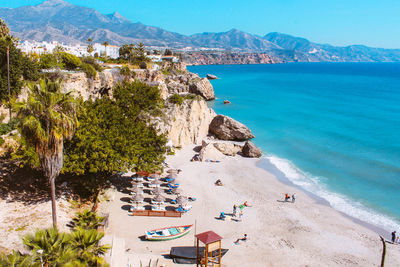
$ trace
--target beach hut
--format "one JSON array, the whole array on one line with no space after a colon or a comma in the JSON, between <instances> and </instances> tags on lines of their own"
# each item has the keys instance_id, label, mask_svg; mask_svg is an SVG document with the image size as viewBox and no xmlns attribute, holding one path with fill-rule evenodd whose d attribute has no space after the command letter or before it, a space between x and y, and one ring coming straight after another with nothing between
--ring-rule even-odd
<instances>
[{"instance_id":1,"label":"beach hut","mask_svg":"<svg viewBox=\"0 0 400 267\"><path fill-rule=\"evenodd\" d=\"M197 246L196 261L196 266L201 267L216 266L221 267L221 243L222 237L212 231L208 231L196 235ZM204 244L205 246L203 253L200 253L200 242Z\"/></svg>"}]
</instances>

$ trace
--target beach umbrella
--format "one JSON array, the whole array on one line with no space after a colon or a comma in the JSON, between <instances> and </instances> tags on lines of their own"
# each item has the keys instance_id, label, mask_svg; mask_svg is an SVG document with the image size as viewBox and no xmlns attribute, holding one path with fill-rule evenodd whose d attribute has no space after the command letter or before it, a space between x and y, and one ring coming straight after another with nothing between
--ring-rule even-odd
<instances>
[{"instance_id":1,"label":"beach umbrella","mask_svg":"<svg viewBox=\"0 0 400 267\"><path fill-rule=\"evenodd\" d=\"M157 179L157 180L152 181L151 183L155 185L159 185L162 184L162 181L161 181Z\"/></svg>"},{"instance_id":2,"label":"beach umbrella","mask_svg":"<svg viewBox=\"0 0 400 267\"><path fill-rule=\"evenodd\" d=\"M143 189L139 187L133 187L129 189L131 192L138 194L143 194Z\"/></svg>"},{"instance_id":3,"label":"beach umbrella","mask_svg":"<svg viewBox=\"0 0 400 267\"><path fill-rule=\"evenodd\" d=\"M157 187L152 190L153 194L158 195L164 192L164 190L159 187Z\"/></svg>"},{"instance_id":4,"label":"beach umbrella","mask_svg":"<svg viewBox=\"0 0 400 267\"><path fill-rule=\"evenodd\" d=\"M168 175L167 178L174 179L176 179L178 177L177 173L172 173Z\"/></svg>"},{"instance_id":5,"label":"beach umbrella","mask_svg":"<svg viewBox=\"0 0 400 267\"><path fill-rule=\"evenodd\" d=\"M177 204L182 205L184 205L188 203L188 198L183 196L180 196L176 198L176 200Z\"/></svg>"},{"instance_id":6,"label":"beach umbrella","mask_svg":"<svg viewBox=\"0 0 400 267\"><path fill-rule=\"evenodd\" d=\"M150 174L149 176L150 178L159 179L160 177L160 175L158 174Z\"/></svg>"},{"instance_id":7,"label":"beach umbrella","mask_svg":"<svg viewBox=\"0 0 400 267\"><path fill-rule=\"evenodd\" d=\"M152 199L156 202L165 202L166 198L160 194L159 194L157 195Z\"/></svg>"},{"instance_id":8,"label":"beach umbrella","mask_svg":"<svg viewBox=\"0 0 400 267\"><path fill-rule=\"evenodd\" d=\"M138 204L143 202L144 198L143 195L139 194L136 194L136 195L132 197L132 201L136 203L136 207L138 207Z\"/></svg>"},{"instance_id":9,"label":"beach umbrella","mask_svg":"<svg viewBox=\"0 0 400 267\"><path fill-rule=\"evenodd\" d=\"M178 195L182 193L182 190L178 188L173 188L171 191L172 193Z\"/></svg>"},{"instance_id":10,"label":"beach umbrella","mask_svg":"<svg viewBox=\"0 0 400 267\"><path fill-rule=\"evenodd\" d=\"M176 169L170 169L166 171L168 172L166 173L173 174L178 174L178 170Z\"/></svg>"}]
</instances>

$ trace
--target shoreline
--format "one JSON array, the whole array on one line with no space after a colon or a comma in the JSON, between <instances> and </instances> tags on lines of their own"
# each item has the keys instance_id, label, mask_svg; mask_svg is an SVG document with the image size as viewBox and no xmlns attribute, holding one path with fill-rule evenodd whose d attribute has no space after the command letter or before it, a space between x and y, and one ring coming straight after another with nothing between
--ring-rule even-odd
<instances>
[{"instance_id":1,"label":"shoreline","mask_svg":"<svg viewBox=\"0 0 400 267\"><path fill-rule=\"evenodd\" d=\"M273 164L267 159L262 158L256 163L256 167L257 167L266 171L271 174L279 181L284 184L302 191L319 204L324 205L332 209L341 214L341 215L350 219L354 222L373 231L379 235L381 235L385 238L390 238L390 232L382 228L368 222L362 220L336 209L325 199L319 196L314 193L307 190L301 186L295 184L281 171ZM261 166L261 161L265 161L268 165L267 167Z\"/></svg>"},{"instance_id":2,"label":"shoreline","mask_svg":"<svg viewBox=\"0 0 400 267\"><path fill-rule=\"evenodd\" d=\"M191 145L176 151L176 155L168 156L166 160L170 168L178 168L182 170L179 179L184 196L197 197L196 201L192 202L193 208L181 218L162 218L130 216L127 210L127 193L116 192L112 202L104 203L104 207L110 214L109 226L105 233L125 241L125 255L132 264L136 259L149 257L153 259L169 254L170 248L176 246L193 246L194 235L211 229L223 237L222 247L230 250L221 261L226 266L250 266L249 262L254 266L293 266L293 261L298 266L357 266L376 266L380 261L382 244L375 232L345 216L331 207L319 202L298 188L285 184L273 174L258 166L259 159L245 158L238 155L234 157L225 157L220 163L204 162L191 162L190 158L196 153ZM166 242L151 242L138 239L147 230L183 224L196 224L196 229L184 237ZM245 209L242 222L230 220L223 221L216 219L223 210L228 216L232 211L233 204L241 204L247 201L253 206ZM398 246L388 244L386 262L388 266L400 266L400 251ZM281 201L285 192L297 194L295 203ZM248 240L237 245L233 244L235 240L242 237L244 233L248 234ZM223 186L214 186L216 179L221 179ZM173 198L168 193L166 198Z\"/></svg>"}]
</instances>

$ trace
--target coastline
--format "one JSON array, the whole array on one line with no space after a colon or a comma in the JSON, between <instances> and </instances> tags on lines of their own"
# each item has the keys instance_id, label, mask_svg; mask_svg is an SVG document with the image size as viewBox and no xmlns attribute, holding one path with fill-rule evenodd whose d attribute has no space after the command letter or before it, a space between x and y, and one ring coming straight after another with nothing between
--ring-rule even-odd
<instances>
[{"instance_id":1,"label":"coastline","mask_svg":"<svg viewBox=\"0 0 400 267\"><path fill-rule=\"evenodd\" d=\"M125 207L127 194L115 191L114 201L104 204L105 210L109 211L109 226L105 233L125 240L126 256L133 265L137 259L154 258L168 255L171 247L178 246L192 246L194 242L193 234L211 230L223 236L222 245L230 250L223 259L224 266L294 266L316 266L374 266L379 265L382 245L378 235L370 229L356 222L327 205L318 201L296 187L285 184L274 175L266 170L257 166L259 159L244 158L240 156L224 158L220 163L202 162L190 162L190 158L196 153L191 145L177 151L176 155L168 156L166 161L170 167L182 169L180 176L181 187L185 196L196 197L192 210L179 219L175 218L130 217ZM182 224L196 224L196 230L181 238L162 243L143 241L139 238L147 230ZM245 200L253 206L245 209L242 222L216 220L220 212L231 213L233 204L242 204ZM386 266L400 266L400 251L398 246L387 244ZM284 193L297 193L296 203L285 203L282 199ZM248 234L248 241L235 245L234 240L242 237L244 233ZM224 186L215 186L214 182L220 178Z\"/></svg>"}]
</instances>

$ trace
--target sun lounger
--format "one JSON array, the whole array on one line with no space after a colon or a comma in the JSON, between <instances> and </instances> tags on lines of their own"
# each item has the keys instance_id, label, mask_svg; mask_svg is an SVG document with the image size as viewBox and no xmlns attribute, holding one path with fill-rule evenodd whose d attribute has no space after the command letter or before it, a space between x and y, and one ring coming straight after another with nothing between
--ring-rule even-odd
<instances>
[{"instance_id":1,"label":"sun lounger","mask_svg":"<svg viewBox=\"0 0 400 267\"><path fill-rule=\"evenodd\" d=\"M164 179L168 182L172 182L176 179L174 178L166 178Z\"/></svg>"},{"instance_id":2,"label":"sun lounger","mask_svg":"<svg viewBox=\"0 0 400 267\"><path fill-rule=\"evenodd\" d=\"M139 210L145 210L145 207L141 206L137 207L133 206L131 206L130 211Z\"/></svg>"},{"instance_id":3,"label":"sun lounger","mask_svg":"<svg viewBox=\"0 0 400 267\"><path fill-rule=\"evenodd\" d=\"M157 184L153 184L149 183L148 186L150 188L154 188L160 186Z\"/></svg>"},{"instance_id":4,"label":"sun lounger","mask_svg":"<svg viewBox=\"0 0 400 267\"><path fill-rule=\"evenodd\" d=\"M153 206L151 206L151 209L154 211L165 211L166 210L165 207Z\"/></svg>"},{"instance_id":5,"label":"sun lounger","mask_svg":"<svg viewBox=\"0 0 400 267\"><path fill-rule=\"evenodd\" d=\"M168 187L171 188L178 188L179 186L179 184L174 184L168 183Z\"/></svg>"},{"instance_id":6,"label":"sun lounger","mask_svg":"<svg viewBox=\"0 0 400 267\"><path fill-rule=\"evenodd\" d=\"M190 207L189 209L186 209L181 206L179 206L179 207L175 209L175 211L180 212L188 212L190 210L191 206Z\"/></svg>"}]
</instances>

